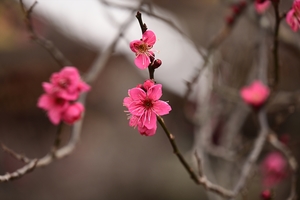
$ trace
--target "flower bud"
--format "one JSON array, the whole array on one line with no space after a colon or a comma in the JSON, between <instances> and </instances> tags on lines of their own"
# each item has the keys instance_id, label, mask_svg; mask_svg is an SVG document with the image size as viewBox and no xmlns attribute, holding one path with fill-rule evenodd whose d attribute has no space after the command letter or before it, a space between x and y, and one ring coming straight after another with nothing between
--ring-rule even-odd
<instances>
[{"instance_id":1,"label":"flower bud","mask_svg":"<svg viewBox=\"0 0 300 200\"><path fill-rule=\"evenodd\" d=\"M154 81L149 79L150 80L146 80L143 85L143 87L146 91L155 84Z\"/></svg>"},{"instance_id":2,"label":"flower bud","mask_svg":"<svg viewBox=\"0 0 300 200\"><path fill-rule=\"evenodd\" d=\"M153 63L152 67L155 69L161 66L162 62L160 59L156 59Z\"/></svg>"},{"instance_id":3,"label":"flower bud","mask_svg":"<svg viewBox=\"0 0 300 200\"><path fill-rule=\"evenodd\" d=\"M72 124L79 120L80 119L82 114L84 110L84 106L80 103L77 102L73 104L68 107L62 115L62 120L68 124Z\"/></svg>"}]
</instances>

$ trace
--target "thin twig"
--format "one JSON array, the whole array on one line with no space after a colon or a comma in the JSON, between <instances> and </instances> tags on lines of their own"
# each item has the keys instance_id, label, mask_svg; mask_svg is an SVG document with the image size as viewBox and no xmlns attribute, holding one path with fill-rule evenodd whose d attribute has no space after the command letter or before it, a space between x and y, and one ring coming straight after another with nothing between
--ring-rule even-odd
<instances>
[{"instance_id":1,"label":"thin twig","mask_svg":"<svg viewBox=\"0 0 300 200\"><path fill-rule=\"evenodd\" d=\"M163 129L166 134L173 149L174 154L175 154L190 176L193 181L197 184L199 185L203 185L205 189L216 193L224 197L229 198L234 196L234 194L233 192L222 187L218 185L212 183L204 176L198 177L197 175L191 167L184 158L180 152L175 141L175 137L172 134L168 129L165 124L163 118L162 118L159 116L157 116L157 119L159 123Z\"/></svg>"},{"instance_id":2,"label":"thin twig","mask_svg":"<svg viewBox=\"0 0 300 200\"><path fill-rule=\"evenodd\" d=\"M31 12L32 14L34 8L37 3L37 1L35 1L31 7L27 10L26 10L23 0L20 0L20 5L23 13L25 17L25 21L26 27L31 38L34 41L45 49L47 50L54 60L58 63L60 67L69 66L71 66L72 65L70 61L66 58L56 46L50 41L37 34L33 27L31 17Z\"/></svg>"},{"instance_id":3,"label":"thin twig","mask_svg":"<svg viewBox=\"0 0 300 200\"><path fill-rule=\"evenodd\" d=\"M279 63L278 46L279 38L278 40L279 30L280 23L282 18L280 17L279 8L279 1L271 1L274 9L275 15L275 24L273 40L273 50L272 48L274 63L274 73L273 77L274 79L272 83L271 84L272 87L275 88L279 82L279 78L280 70Z\"/></svg>"},{"instance_id":4,"label":"thin twig","mask_svg":"<svg viewBox=\"0 0 300 200\"><path fill-rule=\"evenodd\" d=\"M7 153L16 159L25 163L27 163L31 162L32 159L30 159L23 155L17 153L3 144L1 142L1 148Z\"/></svg>"}]
</instances>

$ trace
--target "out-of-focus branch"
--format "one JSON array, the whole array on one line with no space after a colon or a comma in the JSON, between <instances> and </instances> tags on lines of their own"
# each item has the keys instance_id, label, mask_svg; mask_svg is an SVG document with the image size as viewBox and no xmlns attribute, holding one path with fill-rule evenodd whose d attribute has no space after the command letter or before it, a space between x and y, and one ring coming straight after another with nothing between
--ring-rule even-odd
<instances>
[{"instance_id":1,"label":"out-of-focus branch","mask_svg":"<svg viewBox=\"0 0 300 200\"><path fill-rule=\"evenodd\" d=\"M289 148L280 142L277 137L276 134L272 133L271 132L268 136L268 142L275 148L284 154L287 159L290 166L290 168L292 171L292 176L291 189L290 194L287 200L295 200L297 196L296 186L297 180L297 175L298 165L296 160Z\"/></svg>"},{"instance_id":2,"label":"out-of-focus branch","mask_svg":"<svg viewBox=\"0 0 300 200\"><path fill-rule=\"evenodd\" d=\"M242 169L242 171L238 181L234 189L234 194L239 194L244 187L252 169L252 167L255 163L258 157L259 156L264 145L269 132L269 127L266 116L266 113L263 107L259 112L258 115L258 120L260 125L260 129L259 134L256 140L255 141L253 148L244 165Z\"/></svg>"},{"instance_id":3,"label":"out-of-focus branch","mask_svg":"<svg viewBox=\"0 0 300 200\"><path fill-rule=\"evenodd\" d=\"M208 49L206 54L202 54L204 61L204 62L200 68L193 74L195 74L192 78L191 80L186 82L187 88L187 89L184 95L184 100L187 101L189 97L192 92L193 87L196 83L204 70L208 64L215 49L219 47L223 42L230 34L231 32L234 28L237 20L242 14L246 9L247 5L246 3L241 9L239 14L235 16L235 17L231 23L226 23L225 25L220 31L212 40L209 44L207 49Z\"/></svg>"},{"instance_id":4,"label":"out-of-focus branch","mask_svg":"<svg viewBox=\"0 0 300 200\"><path fill-rule=\"evenodd\" d=\"M36 0L33 5L27 10L23 2L23 0L20 0L20 3L23 14L24 14L26 27L31 38L34 41L45 49L47 50L54 60L58 63L60 67L69 66L71 66L72 65L70 61L66 58L56 46L50 41L37 34L35 30L34 29L31 18L31 13L33 12L33 8L36 6L37 2Z\"/></svg>"}]
</instances>

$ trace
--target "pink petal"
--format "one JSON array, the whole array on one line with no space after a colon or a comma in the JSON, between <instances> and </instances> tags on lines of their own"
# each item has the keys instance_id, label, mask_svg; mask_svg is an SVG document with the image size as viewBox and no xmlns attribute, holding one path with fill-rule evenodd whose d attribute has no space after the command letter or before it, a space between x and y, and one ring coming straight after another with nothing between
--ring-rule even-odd
<instances>
[{"instance_id":1,"label":"pink petal","mask_svg":"<svg viewBox=\"0 0 300 200\"><path fill-rule=\"evenodd\" d=\"M81 81L78 86L79 91L82 92L86 92L90 90L91 88L89 85L82 81Z\"/></svg>"},{"instance_id":2,"label":"pink petal","mask_svg":"<svg viewBox=\"0 0 300 200\"><path fill-rule=\"evenodd\" d=\"M287 13L286 18L286 20L287 24L291 27L294 32L296 32L299 28L299 23L297 19L295 17L295 13L294 9L292 9Z\"/></svg>"},{"instance_id":3,"label":"pink petal","mask_svg":"<svg viewBox=\"0 0 300 200\"><path fill-rule=\"evenodd\" d=\"M156 36L154 32L150 30L148 30L143 34L142 39L147 45L152 47L155 43L156 41Z\"/></svg>"},{"instance_id":4,"label":"pink petal","mask_svg":"<svg viewBox=\"0 0 300 200\"><path fill-rule=\"evenodd\" d=\"M140 101L146 98L146 94L145 91L140 88L133 88L128 91L129 95L132 99L134 101Z\"/></svg>"},{"instance_id":5,"label":"pink petal","mask_svg":"<svg viewBox=\"0 0 300 200\"><path fill-rule=\"evenodd\" d=\"M155 127L151 129L147 129L146 127L142 126L138 126L138 131L139 131L141 135L150 136L152 136L156 133L157 127L156 125Z\"/></svg>"},{"instance_id":6,"label":"pink petal","mask_svg":"<svg viewBox=\"0 0 300 200\"><path fill-rule=\"evenodd\" d=\"M159 100L162 95L162 86L161 84L158 84L154 85L148 89L147 94L148 98L152 100Z\"/></svg>"},{"instance_id":7,"label":"pink petal","mask_svg":"<svg viewBox=\"0 0 300 200\"><path fill-rule=\"evenodd\" d=\"M37 105L38 107L43 109L45 110L49 110L53 105L53 98L49 95L47 94L43 94L43 96L42 94L38 100L38 104Z\"/></svg>"},{"instance_id":8,"label":"pink petal","mask_svg":"<svg viewBox=\"0 0 300 200\"><path fill-rule=\"evenodd\" d=\"M130 117L129 124L129 126L134 127L136 127L139 123L138 119L139 119L137 116L133 115Z\"/></svg>"},{"instance_id":9,"label":"pink petal","mask_svg":"<svg viewBox=\"0 0 300 200\"><path fill-rule=\"evenodd\" d=\"M145 109L143 105L142 106L141 102L138 102L134 101L128 106L128 110L132 115L141 116L145 113Z\"/></svg>"},{"instance_id":10,"label":"pink petal","mask_svg":"<svg viewBox=\"0 0 300 200\"><path fill-rule=\"evenodd\" d=\"M144 42L139 40L135 40L131 42L130 43L130 49L135 53L139 52L138 51L138 48L137 47L143 44L144 44Z\"/></svg>"},{"instance_id":11,"label":"pink petal","mask_svg":"<svg viewBox=\"0 0 300 200\"><path fill-rule=\"evenodd\" d=\"M149 56L148 56L145 54L140 54L135 58L135 62L134 60L136 66L141 69L145 69L149 66L150 62L150 60Z\"/></svg>"},{"instance_id":12,"label":"pink petal","mask_svg":"<svg viewBox=\"0 0 300 200\"><path fill-rule=\"evenodd\" d=\"M53 89L54 87L51 83L45 82L43 82L42 85L43 88L46 93L49 93L47 94L53 93Z\"/></svg>"},{"instance_id":13,"label":"pink petal","mask_svg":"<svg viewBox=\"0 0 300 200\"><path fill-rule=\"evenodd\" d=\"M59 124L59 123L61 120L61 114L60 110L56 109L52 109L48 111L48 116L51 122L55 125Z\"/></svg>"},{"instance_id":14,"label":"pink petal","mask_svg":"<svg viewBox=\"0 0 300 200\"><path fill-rule=\"evenodd\" d=\"M157 101L153 104L153 108L152 108L154 112L158 115L163 116L161 115L165 115L167 114L172 110L169 104L166 102L159 100Z\"/></svg>"},{"instance_id":15,"label":"pink petal","mask_svg":"<svg viewBox=\"0 0 300 200\"><path fill-rule=\"evenodd\" d=\"M157 118L156 114L150 110L149 110L147 111L146 111L144 115L143 115L141 119L142 123L146 128L151 129L155 127L156 126Z\"/></svg>"},{"instance_id":16,"label":"pink petal","mask_svg":"<svg viewBox=\"0 0 300 200\"><path fill-rule=\"evenodd\" d=\"M128 97L125 97L123 100L123 106L129 107L129 106L132 102L132 98Z\"/></svg>"}]
</instances>

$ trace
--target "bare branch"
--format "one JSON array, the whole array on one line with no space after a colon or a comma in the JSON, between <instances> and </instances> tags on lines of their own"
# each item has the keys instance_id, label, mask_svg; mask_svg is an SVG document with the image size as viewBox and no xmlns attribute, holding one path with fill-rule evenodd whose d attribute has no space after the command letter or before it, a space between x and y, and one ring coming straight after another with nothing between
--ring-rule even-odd
<instances>
[{"instance_id":1,"label":"bare branch","mask_svg":"<svg viewBox=\"0 0 300 200\"><path fill-rule=\"evenodd\" d=\"M37 1L35 1L33 5L27 10L26 10L23 0L20 0L20 5L22 10L25 17L25 22L28 32L30 35L31 39L48 51L49 53L52 57L59 65L61 67L67 66L71 66L72 65L71 63L61 52L52 42L44 38L36 33L32 24L31 15L35 6L37 3Z\"/></svg>"}]
</instances>

